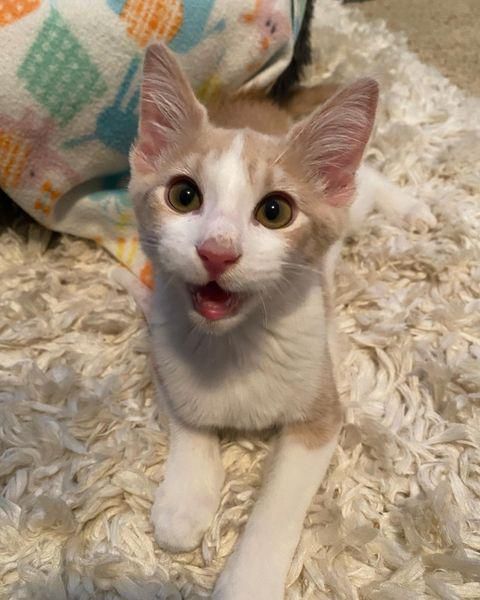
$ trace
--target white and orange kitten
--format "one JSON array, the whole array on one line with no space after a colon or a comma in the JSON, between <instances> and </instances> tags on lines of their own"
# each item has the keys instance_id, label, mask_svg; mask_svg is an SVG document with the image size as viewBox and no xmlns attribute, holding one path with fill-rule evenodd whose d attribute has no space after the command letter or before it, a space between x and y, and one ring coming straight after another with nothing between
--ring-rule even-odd
<instances>
[{"instance_id":1,"label":"white and orange kitten","mask_svg":"<svg viewBox=\"0 0 480 600\"><path fill-rule=\"evenodd\" d=\"M276 427L279 431L261 493L238 544L213 590L214 600L282 600L285 581L311 499L323 480L336 445L342 418L332 367L332 278L341 240L353 221L358 222L381 195L387 210L433 221L427 208L411 200L373 171L359 165L374 122L378 91L376 81L364 78L336 94L308 118L294 125L284 111L267 101L237 98L207 109L200 104L172 54L163 45L153 45L145 56L138 139L131 153L131 188L143 247L154 265L155 289L149 317L158 394L170 422L170 449L163 482L157 491L151 516L159 546L172 551L186 551L198 546L218 507L224 476L217 435L224 429L258 431Z\"/></svg>"}]
</instances>

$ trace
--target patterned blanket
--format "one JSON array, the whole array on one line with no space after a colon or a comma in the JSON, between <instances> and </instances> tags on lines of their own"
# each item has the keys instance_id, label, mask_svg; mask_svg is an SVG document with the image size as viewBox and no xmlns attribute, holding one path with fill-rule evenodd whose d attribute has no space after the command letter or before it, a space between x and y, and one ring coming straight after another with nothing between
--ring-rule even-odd
<instances>
[{"instance_id":1,"label":"patterned blanket","mask_svg":"<svg viewBox=\"0 0 480 600\"><path fill-rule=\"evenodd\" d=\"M207 101L223 90L269 86L289 64L305 7L304 0L0 0L0 187L29 214L48 228L96 240L148 285L152 282L150 267L139 246L133 210L125 188L128 180L128 150L136 134L140 70L145 47L154 40L164 40L179 58L200 98Z\"/></svg>"}]
</instances>

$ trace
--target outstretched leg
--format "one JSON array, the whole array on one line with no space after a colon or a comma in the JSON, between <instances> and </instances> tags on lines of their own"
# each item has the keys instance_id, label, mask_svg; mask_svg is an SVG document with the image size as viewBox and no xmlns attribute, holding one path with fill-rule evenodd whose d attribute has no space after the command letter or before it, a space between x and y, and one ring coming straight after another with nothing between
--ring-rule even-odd
<instances>
[{"instance_id":1,"label":"outstretched leg","mask_svg":"<svg viewBox=\"0 0 480 600\"><path fill-rule=\"evenodd\" d=\"M305 516L312 499L324 477L337 443L339 424L339 418L329 432L320 425L315 423L286 427L280 436L274 457L260 496L254 508L238 546L229 560L217 583L213 595L213 600L283 600L285 582L296 547L300 537Z\"/></svg>"},{"instance_id":2,"label":"outstretched leg","mask_svg":"<svg viewBox=\"0 0 480 600\"><path fill-rule=\"evenodd\" d=\"M374 208L392 218L401 219L408 225L422 227L434 227L437 221L426 203L410 194L390 181L384 176L373 168L363 164L358 171L356 176L357 186L357 193L354 201L350 209L350 228L353 232L361 225L364 219Z\"/></svg>"},{"instance_id":3,"label":"outstretched leg","mask_svg":"<svg viewBox=\"0 0 480 600\"><path fill-rule=\"evenodd\" d=\"M199 545L214 516L219 504L221 490L224 479L224 472L221 460L218 437L213 433L190 429L174 419L170 419L170 447L165 469L165 477L156 492L152 512L152 521L154 526L156 539L161 547L173 551L185 551L193 549Z\"/></svg>"}]
</instances>

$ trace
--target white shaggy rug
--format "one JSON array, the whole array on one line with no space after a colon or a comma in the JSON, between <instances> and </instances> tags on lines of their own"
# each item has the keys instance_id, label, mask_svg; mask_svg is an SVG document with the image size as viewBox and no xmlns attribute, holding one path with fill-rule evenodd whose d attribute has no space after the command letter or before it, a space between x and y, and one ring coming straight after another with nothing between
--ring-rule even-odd
<instances>
[{"instance_id":1,"label":"white shaggy rug","mask_svg":"<svg viewBox=\"0 0 480 600\"><path fill-rule=\"evenodd\" d=\"M404 41L377 24L365 23L359 13L329 0L319 0L313 39L322 52L315 80L342 81L364 73L378 75L383 83L383 102L369 158L391 177L430 202L439 224L429 232L409 233L378 215L370 217L366 230L348 245L338 279L338 315L347 357L342 365L342 396L347 409L347 424L327 480L312 505L290 575L287 598L357 600L480 599L480 106L407 51ZM149 517L153 489L161 477L167 439L157 417L147 360L148 347L144 323L133 301L108 278L114 260L89 243L65 237L48 246L49 234L35 225L26 232L19 226L0 235L0 597L7 600L121 599L136 600L206 598L251 509L258 488L266 446L259 442L224 443L224 459L228 474L221 508L199 551L177 556L161 552L154 542Z\"/></svg>"}]
</instances>

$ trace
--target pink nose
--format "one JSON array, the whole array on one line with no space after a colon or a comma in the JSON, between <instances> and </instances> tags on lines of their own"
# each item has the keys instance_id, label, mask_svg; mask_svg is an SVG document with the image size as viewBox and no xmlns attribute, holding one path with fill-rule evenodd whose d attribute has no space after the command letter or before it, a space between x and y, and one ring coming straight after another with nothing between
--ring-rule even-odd
<instances>
[{"instance_id":1,"label":"pink nose","mask_svg":"<svg viewBox=\"0 0 480 600\"><path fill-rule=\"evenodd\" d=\"M213 239L207 240L197 247L197 252L209 274L213 277L219 276L238 260L240 256L233 248L229 247L223 246Z\"/></svg>"}]
</instances>

